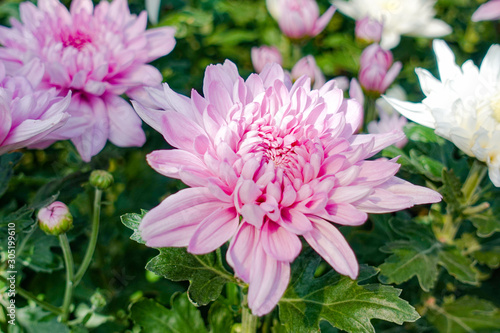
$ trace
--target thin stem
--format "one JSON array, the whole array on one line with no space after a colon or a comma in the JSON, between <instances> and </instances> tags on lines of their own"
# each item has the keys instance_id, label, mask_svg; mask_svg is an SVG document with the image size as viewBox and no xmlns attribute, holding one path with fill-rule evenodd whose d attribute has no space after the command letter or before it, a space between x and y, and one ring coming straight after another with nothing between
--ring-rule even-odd
<instances>
[{"instance_id":1,"label":"thin stem","mask_svg":"<svg viewBox=\"0 0 500 333\"><path fill-rule=\"evenodd\" d=\"M376 108L375 99L368 95L366 95L365 98L365 103L364 108L365 106L364 119L362 131L366 132L367 131L367 127L369 123L377 118L377 113Z\"/></svg>"},{"instance_id":2,"label":"thin stem","mask_svg":"<svg viewBox=\"0 0 500 333\"><path fill-rule=\"evenodd\" d=\"M26 299L32 301L38 305L42 308L55 314L59 315L63 312L60 309L44 301L39 299L33 294L18 286L16 286L16 294L20 295ZM7 280L4 276L0 276L0 281L1 281L6 284L10 283Z\"/></svg>"},{"instance_id":3,"label":"thin stem","mask_svg":"<svg viewBox=\"0 0 500 333\"><path fill-rule=\"evenodd\" d=\"M74 284L73 286L74 276L74 267L73 258L68 240L65 233L58 236L63 253L64 260L66 268L66 285L63 304L61 308L62 309L61 320L62 323L67 323L69 315L69 309L71 304L73 293Z\"/></svg>"},{"instance_id":4,"label":"thin stem","mask_svg":"<svg viewBox=\"0 0 500 333\"><path fill-rule=\"evenodd\" d=\"M441 241L445 243L451 243L454 239L459 228L460 227L461 219L457 218L454 222L452 214L449 212L445 215L445 219L443 227L441 231L441 235L440 240Z\"/></svg>"},{"instance_id":5,"label":"thin stem","mask_svg":"<svg viewBox=\"0 0 500 333\"><path fill-rule=\"evenodd\" d=\"M480 184L487 172L486 166L481 162L477 160L474 160L473 164L469 172L469 174L462 188L462 191L466 199L467 207L474 203L475 200L478 200L474 197Z\"/></svg>"},{"instance_id":6,"label":"thin stem","mask_svg":"<svg viewBox=\"0 0 500 333\"><path fill-rule=\"evenodd\" d=\"M249 308L248 309L247 300L247 296L245 295L242 302L242 328L241 333L255 333L257 330L258 322L259 318L256 316L252 315Z\"/></svg>"},{"instance_id":7,"label":"thin stem","mask_svg":"<svg viewBox=\"0 0 500 333\"><path fill-rule=\"evenodd\" d=\"M93 256L97 242L98 235L99 231L100 215L101 206L102 190L95 188L95 195L93 207L93 211L92 228L91 235L87 249L83 260L81 265L78 270L75 276L74 281L75 286L78 285L81 280L85 274L89 266Z\"/></svg>"}]
</instances>

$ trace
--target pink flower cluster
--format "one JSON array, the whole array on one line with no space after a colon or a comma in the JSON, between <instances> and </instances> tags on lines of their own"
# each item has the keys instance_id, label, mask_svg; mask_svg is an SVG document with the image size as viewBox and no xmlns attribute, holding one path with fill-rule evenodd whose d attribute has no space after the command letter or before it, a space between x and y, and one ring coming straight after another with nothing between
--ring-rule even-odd
<instances>
[{"instance_id":1,"label":"pink flower cluster","mask_svg":"<svg viewBox=\"0 0 500 333\"><path fill-rule=\"evenodd\" d=\"M397 76L401 70L402 65L399 61L393 64L393 57L390 50L385 50L375 43L366 48L362 53L360 60L361 67L359 74L359 81L361 85L366 91L380 94L384 93Z\"/></svg>"},{"instance_id":2,"label":"pink flower cluster","mask_svg":"<svg viewBox=\"0 0 500 333\"><path fill-rule=\"evenodd\" d=\"M367 221L367 213L387 213L407 208L416 204L436 202L441 199L439 194L429 189L413 185L395 176L400 166L392 159L367 160L382 149L402 139L404 134L399 131L375 135L354 135L362 120L362 109L356 101L344 99L342 90L335 88L335 81L329 81L318 90L310 90L310 78L303 76L292 85L278 64L266 66L261 74L251 74L246 81L240 77L234 64L227 61L222 65L211 65L206 70L202 96L193 90L190 98L177 94L165 84L162 89L147 88L148 98L132 103L143 120L162 133L167 142L177 149L153 151L147 158L149 164L161 174L181 180L190 187L170 196L146 214L140 226L142 238L152 247L187 247L189 252L196 254L209 253L230 240L227 259L237 276L249 284L248 303L255 315L264 315L273 309L286 289L290 278L290 264L302 249L301 237L337 271L354 279L358 274L358 265L354 253L335 225L357 226Z\"/></svg>"},{"instance_id":3,"label":"pink flower cluster","mask_svg":"<svg viewBox=\"0 0 500 333\"><path fill-rule=\"evenodd\" d=\"M71 139L81 155L83 160L88 161L102 149L108 139L116 145L125 147L142 145L145 139L140 120L129 103L119 96L124 93L132 95L144 86L160 85L163 76L157 69L147 63L170 52L175 45L174 28L164 27L145 31L147 23L146 11L137 16L130 14L126 0L103 1L94 8L92 0L73 0L69 10L57 0L38 0L38 7L29 2L20 3L20 12L21 22L11 19L12 28L0 27L0 58L4 63L8 74L15 73L18 69L36 58L43 66L44 72L40 86L47 89L55 88L61 96L66 96L71 90L72 96L68 112L71 116L65 125L45 137L39 147L47 146L56 140Z\"/></svg>"},{"instance_id":4,"label":"pink flower cluster","mask_svg":"<svg viewBox=\"0 0 500 333\"><path fill-rule=\"evenodd\" d=\"M71 94L69 93L64 97L59 97L56 89L38 89L44 73L44 67L36 58L18 70L14 75L6 75L4 64L0 63L0 155L18 149L35 144L42 140L50 133L64 125L69 116L66 111L70 102Z\"/></svg>"}]
</instances>

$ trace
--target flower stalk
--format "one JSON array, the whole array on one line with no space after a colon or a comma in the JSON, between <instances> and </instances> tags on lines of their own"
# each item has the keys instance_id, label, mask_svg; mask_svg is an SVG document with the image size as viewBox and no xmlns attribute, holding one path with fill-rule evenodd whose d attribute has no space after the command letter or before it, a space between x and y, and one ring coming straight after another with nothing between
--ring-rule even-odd
<instances>
[{"instance_id":1,"label":"flower stalk","mask_svg":"<svg viewBox=\"0 0 500 333\"><path fill-rule=\"evenodd\" d=\"M67 236L65 233L58 236L63 253L64 260L66 269L66 284L64 297L63 304L61 308L62 311L61 316L61 323L67 323L69 316L69 310L71 303L73 294L74 282L74 268L73 257Z\"/></svg>"},{"instance_id":2,"label":"flower stalk","mask_svg":"<svg viewBox=\"0 0 500 333\"><path fill-rule=\"evenodd\" d=\"M77 286L85 274L89 266L93 256L97 242L98 234L99 233L100 215L102 195L102 190L96 187L93 206L93 210L92 227L91 234L88 246L83 260L81 265L78 270L74 278L74 285Z\"/></svg>"},{"instance_id":3,"label":"flower stalk","mask_svg":"<svg viewBox=\"0 0 500 333\"><path fill-rule=\"evenodd\" d=\"M257 331L258 321L259 317L252 315L252 314L248 306L247 297L245 294L242 303L242 321L241 332L244 333L254 333Z\"/></svg>"}]
</instances>

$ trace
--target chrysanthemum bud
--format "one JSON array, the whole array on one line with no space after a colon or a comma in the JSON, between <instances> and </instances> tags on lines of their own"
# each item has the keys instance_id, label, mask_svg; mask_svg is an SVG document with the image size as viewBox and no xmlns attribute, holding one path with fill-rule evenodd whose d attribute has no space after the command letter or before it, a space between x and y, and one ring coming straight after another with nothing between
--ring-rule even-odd
<instances>
[{"instance_id":1,"label":"chrysanthemum bud","mask_svg":"<svg viewBox=\"0 0 500 333\"><path fill-rule=\"evenodd\" d=\"M45 233L56 236L65 233L73 227L73 218L68 208L63 202L56 201L49 205L39 210L38 215L39 226Z\"/></svg>"},{"instance_id":2,"label":"chrysanthemum bud","mask_svg":"<svg viewBox=\"0 0 500 333\"><path fill-rule=\"evenodd\" d=\"M110 187L113 183L114 180L112 175L108 172L103 170L94 170L91 174L89 180L91 185L101 190L105 190Z\"/></svg>"}]
</instances>

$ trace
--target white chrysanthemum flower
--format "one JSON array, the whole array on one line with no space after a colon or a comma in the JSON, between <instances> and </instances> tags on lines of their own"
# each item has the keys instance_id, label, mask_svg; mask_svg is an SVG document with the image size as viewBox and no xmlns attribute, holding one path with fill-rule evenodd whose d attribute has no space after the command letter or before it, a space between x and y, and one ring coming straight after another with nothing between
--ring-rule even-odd
<instances>
[{"instance_id":1,"label":"white chrysanthemum flower","mask_svg":"<svg viewBox=\"0 0 500 333\"><path fill-rule=\"evenodd\" d=\"M454 54L443 40L435 40L433 45L437 60L441 81L437 80L426 69L416 68L422 91L427 97L420 103L403 102L396 99L386 98L399 112L411 120L434 129L437 134L451 141L469 156L473 156L487 164L489 168L489 177L495 186L500 187L500 45L491 46L479 68L470 60L466 61L461 68L456 65Z\"/></svg>"},{"instance_id":2,"label":"white chrysanthemum flower","mask_svg":"<svg viewBox=\"0 0 500 333\"><path fill-rule=\"evenodd\" d=\"M368 16L383 23L383 31L380 45L387 50L395 47L399 44L401 35L428 37L438 37L446 35L452 32L451 27L444 22L434 18L435 14L434 7L436 0L352 0L348 1L342 0L333 0L332 2L341 13L358 20Z\"/></svg>"}]
</instances>

